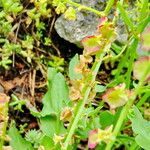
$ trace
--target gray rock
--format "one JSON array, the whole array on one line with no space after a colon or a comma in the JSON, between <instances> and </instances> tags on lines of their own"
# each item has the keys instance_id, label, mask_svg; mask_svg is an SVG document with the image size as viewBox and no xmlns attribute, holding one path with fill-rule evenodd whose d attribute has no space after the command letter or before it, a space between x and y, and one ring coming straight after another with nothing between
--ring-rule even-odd
<instances>
[{"instance_id":1,"label":"gray rock","mask_svg":"<svg viewBox=\"0 0 150 150\"><path fill-rule=\"evenodd\" d=\"M80 42L84 37L88 36L93 35L96 33L96 29L99 22L99 16L98 16L95 14L88 11L77 11L77 17L75 21L70 21L64 18L64 15L62 15L56 20L55 24L55 28L60 37L61 37L68 41L72 43L74 43L79 46L80 46ZM82 4L98 10L102 10L104 9L106 4L105 1L107 0L74 0L75 2L80 3Z\"/></svg>"},{"instance_id":2,"label":"gray rock","mask_svg":"<svg viewBox=\"0 0 150 150\"><path fill-rule=\"evenodd\" d=\"M85 13L85 14L82 12L78 12L77 15L77 19L74 21L70 21L65 19L63 15L58 18L55 24L55 28L60 37L61 37L68 41L72 43L75 43L76 45L80 45L80 41L85 37L87 36L94 35L96 32L96 28L98 24L99 20L99 18L95 15L91 13Z\"/></svg>"},{"instance_id":3,"label":"gray rock","mask_svg":"<svg viewBox=\"0 0 150 150\"><path fill-rule=\"evenodd\" d=\"M84 37L93 35L96 33L97 27L99 23L99 16L98 16L95 14L88 11L77 11L77 17L75 21L70 21L64 18L64 15L62 15L56 20L55 24L55 28L60 37L64 38L66 40L79 46L81 46L81 42L80 42ZM74 0L74 1L82 4L96 9L101 11L104 10L104 9L106 5L106 0ZM122 21L119 21L118 23L118 27L117 31L118 33L118 37L117 37L120 42L125 42L127 39L127 34L123 31L125 31ZM112 18L113 15L112 14L108 17L111 18Z\"/></svg>"},{"instance_id":4,"label":"gray rock","mask_svg":"<svg viewBox=\"0 0 150 150\"><path fill-rule=\"evenodd\" d=\"M79 3L86 6L93 8L95 8L95 9L100 11L104 10L104 9L106 5L106 1L108 0L73 0L74 2Z\"/></svg>"}]
</instances>

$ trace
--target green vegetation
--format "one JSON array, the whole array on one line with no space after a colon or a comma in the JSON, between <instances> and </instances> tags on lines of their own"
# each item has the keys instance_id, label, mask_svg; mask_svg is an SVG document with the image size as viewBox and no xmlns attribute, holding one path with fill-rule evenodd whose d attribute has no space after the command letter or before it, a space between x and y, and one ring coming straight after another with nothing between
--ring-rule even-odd
<instances>
[{"instance_id":1,"label":"green vegetation","mask_svg":"<svg viewBox=\"0 0 150 150\"><path fill-rule=\"evenodd\" d=\"M0 88L1 86L5 89L0 92L0 150L10 149L15 150L71 150L82 149L109 150L116 149L139 150L141 149L150 150L150 76L150 46L149 42L150 34L150 4L148 0L141 0L133 1L134 7L129 9L130 2L121 0L120 1L108 0L105 8L102 12L95 9L75 2L70 0L32 0L28 1L14 0L0 0ZM53 38L54 23L59 14L64 14L65 19L71 21L75 21L77 16L77 11L87 11L98 15L100 19L96 34L83 38L81 42L82 48L82 54L76 54L71 58L64 52L58 49ZM124 43L117 42L118 32L118 20L121 20L127 33L127 41ZM113 17L108 17L112 13ZM132 16L133 12L136 15Z\"/></svg>"}]
</instances>

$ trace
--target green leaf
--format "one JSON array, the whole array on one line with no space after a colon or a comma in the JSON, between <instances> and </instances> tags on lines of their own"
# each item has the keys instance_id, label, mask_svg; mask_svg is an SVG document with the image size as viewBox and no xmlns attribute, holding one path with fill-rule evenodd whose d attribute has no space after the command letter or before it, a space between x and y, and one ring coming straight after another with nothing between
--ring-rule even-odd
<instances>
[{"instance_id":1,"label":"green leaf","mask_svg":"<svg viewBox=\"0 0 150 150\"><path fill-rule=\"evenodd\" d=\"M40 118L40 128L45 135L49 137L53 137L55 132L56 135L57 134L59 134L65 131L65 129L63 125L62 121L60 121L60 119L55 116L50 115L48 116L47 116Z\"/></svg>"},{"instance_id":2,"label":"green leaf","mask_svg":"<svg viewBox=\"0 0 150 150\"><path fill-rule=\"evenodd\" d=\"M136 106L133 107L134 114L135 115L130 118L132 123L132 127L133 131L138 135L135 138L135 140L139 146L140 146L146 150L150 150L150 144L149 146L150 140L150 121L148 121L144 119L143 118L140 112Z\"/></svg>"},{"instance_id":3,"label":"green leaf","mask_svg":"<svg viewBox=\"0 0 150 150\"><path fill-rule=\"evenodd\" d=\"M48 81L48 90L46 94L44 96L42 101L43 103L43 108L41 113L43 117L44 116L48 115L52 113L55 113L51 106L51 87L52 81L54 77L57 73L56 69L49 67L48 70L48 77L47 75Z\"/></svg>"},{"instance_id":4,"label":"green leaf","mask_svg":"<svg viewBox=\"0 0 150 150\"><path fill-rule=\"evenodd\" d=\"M101 92L100 93L105 91L106 90L106 86L100 85L96 85L95 88L96 93L97 92Z\"/></svg>"},{"instance_id":5,"label":"green leaf","mask_svg":"<svg viewBox=\"0 0 150 150\"><path fill-rule=\"evenodd\" d=\"M48 90L46 94L44 95L43 102L43 108L41 114L43 116L44 116L48 115L53 114L55 113L51 106L51 95L50 94L51 90L49 87Z\"/></svg>"},{"instance_id":6,"label":"green leaf","mask_svg":"<svg viewBox=\"0 0 150 150\"><path fill-rule=\"evenodd\" d=\"M52 109L51 111L51 94L50 96L51 90L51 83L54 77L57 73L56 69L49 67L48 70L48 78L47 76L48 80L48 90L46 94L45 94L42 103L43 101L43 106L42 113L41 111L42 116L49 115L50 113L54 113Z\"/></svg>"},{"instance_id":7,"label":"green leaf","mask_svg":"<svg viewBox=\"0 0 150 150\"><path fill-rule=\"evenodd\" d=\"M135 140L140 147L144 148L144 150L150 150L150 144L149 146L150 141L150 137L147 137L147 138L144 136L141 135L139 136L140 135L136 136Z\"/></svg>"},{"instance_id":8,"label":"green leaf","mask_svg":"<svg viewBox=\"0 0 150 150\"><path fill-rule=\"evenodd\" d=\"M100 116L100 124L102 125L103 129L112 124L114 119L114 115L112 114L108 111L105 111L101 113Z\"/></svg>"},{"instance_id":9,"label":"green leaf","mask_svg":"<svg viewBox=\"0 0 150 150\"><path fill-rule=\"evenodd\" d=\"M50 149L54 148L54 144L53 140L49 137L48 136L44 136L41 142L41 145L45 147L43 148L46 150L50 150Z\"/></svg>"},{"instance_id":10,"label":"green leaf","mask_svg":"<svg viewBox=\"0 0 150 150\"><path fill-rule=\"evenodd\" d=\"M141 44L142 46L141 47L143 50L148 52L149 51L150 53L150 24L148 27L147 25L147 29L146 27L144 31L141 35Z\"/></svg>"},{"instance_id":11,"label":"green leaf","mask_svg":"<svg viewBox=\"0 0 150 150\"><path fill-rule=\"evenodd\" d=\"M113 6L114 4L114 0L108 0L107 3L106 7L104 11L104 13L106 16L110 13L109 12Z\"/></svg>"},{"instance_id":12,"label":"green leaf","mask_svg":"<svg viewBox=\"0 0 150 150\"><path fill-rule=\"evenodd\" d=\"M52 114L58 114L63 108L64 107L68 105L69 101L69 97L68 88L64 78L62 74L60 73L56 73L56 70L52 68L49 68L48 73L48 90L43 99L43 103L42 116L44 116Z\"/></svg>"},{"instance_id":13,"label":"green leaf","mask_svg":"<svg viewBox=\"0 0 150 150\"><path fill-rule=\"evenodd\" d=\"M83 46L85 50L85 54L88 55L94 55L99 52L100 52L101 48L102 50L102 45L100 41L101 41L101 37L97 36L93 36L95 35L91 36L88 36L82 39L82 41L81 41ZM107 36L108 35L108 31L107 33L103 30L100 31L102 35Z\"/></svg>"},{"instance_id":14,"label":"green leaf","mask_svg":"<svg viewBox=\"0 0 150 150\"><path fill-rule=\"evenodd\" d=\"M19 133L17 129L18 128L16 128L14 123L12 123L9 129L8 134L11 139L10 141L10 145L13 149L14 150L34 150L30 142L29 142L22 138L22 137Z\"/></svg>"},{"instance_id":15,"label":"green leaf","mask_svg":"<svg viewBox=\"0 0 150 150\"><path fill-rule=\"evenodd\" d=\"M51 137L53 137L54 133L56 133L57 120L56 116L47 116L40 118L40 128L45 135Z\"/></svg>"},{"instance_id":16,"label":"green leaf","mask_svg":"<svg viewBox=\"0 0 150 150\"><path fill-rule=\"evenodd\" d=\"M104 129L109 126L113 124L114 127L119 117L121 110L120 108L116 110L118 111L114 114L116 115L111 114L109 111L104 111L100 113L100 123L103 129Z\"/></svg>"},{"instance_id":17,"label":"green leaf","mask_svg":"<svg viewBox=\"0 0 150 150\"><path fill-rule=\"evenodd\" d=\"M52 82L51 92L50 96L51 94L51 102L52 106L51 104L52 108L56 111L54 112L56 113L60 112L63 108L63 107L68 105L69 101L69 96L67 84L66 85L65 80L62 74L61 73L57 73L54 78Z\"/></svg>"},{"instance_id":18,"label":"green leaf","mask_svg":"<svg viewBox=\"0 0 150 150\"><path fill-rule=\"evenodd\" d=\"M137 27L137 32L136 30L137 34L138 34L144 31L145 27L147 26L150 21L150 16L147 16L145 19L140 22L139 23Z\"/></svg>"},{"instance_id":19,"label":"green leaf","mask_svg":"<svg viewBox=\"0 0 150 150\"><path fill-rule=\"evenodd\" d=\"M49 67L48 70L48 74L47 79L48 77L48 82L51 82L52 81L54 77L57 73L56 69Z\"/></svg>"},{"instance_id":20,"label":"green leaf","mask_svg":"<svg viewBox=\"0 0 150 150\"><path fill-rule=\"evenodd\" d=\"M45 135L52 138L54 136L54 132L56 134L60 134L65 131L65 129L63 123L60 119L60 113L63 109L64 107L69 105L69 99L68 94L69 96L67 85L63 76L61 73L57 73L55 69L51 68L49 68L48 73L48 90L43 100L43 106L42 113L41 111L42 116L40 119L40 128Z\"/></svg>"},{"instance_id":21,"label":"green leaf","mask_svg":"<svg viewBox=\"0 0 150 150\"><path fill-rule=\"evenodd\" d=\"M142 1L142 6L140 14L139 19L142 20L147 16L149 15L149 0L142 0L141 3Z\"/></svg>"},{"instance_id":22,"label":"green leaf","mask_svg":"<svg viewBox=\"0 0 150 150\"><path fill-rule=\"evenodd\" d=\"M125 88L126 85L124 83L122 84L121 84L112 88L109 89L103 94L102 99L104 102L108 103L108 104L112 110L113 109L114 109L121 106L125 105L125 104L128 100L129 99L128 96L128 92Z\"/></svg>"},{"instance_id":23,"label":"green leaf","mask_svg":"<svg viewBox=\"0 0 150 150\"><path fill-rule=\"evenodd\" d=\"M75 72L75 68L78 63L79 63L79 58L77 53L71 60L69 64L69 76L71 80L81 79L82 77L82 75Z\"/></svg>"},{"instance_id":24,"label":"green leaf","mask_svg":"<svg viewBox=\"0 0 150 150\"><path fill-rule=\"evenodd\" d=\"M23 7L21 5L18 0L10 0L4 1L6 0L1 0L3 8L5 11L5 12L10 13L15 13L16 14L20 12L21 10L22 12Z\"/></svg>"},{"instance_id":25,"label":"green leaf","mask_svg":"<svg viewBox=\"0 0 150 150\"><path fill-rule=\"evenodd\" d=\"M65 19L71 20L74 21L76 20L76 11L73 7L69 7L64 14Z\"/></svg>"},{"instance_id":26,"label":"green leaf","mask_svg":"<svg viewBox=\"0 0 150 150\"><path fill-rule=\"evenodd\" d=\"M127 13L123 7L120 3L119 1L117 6L119 10L123 20L125 23L127 27L128 25L128 29L129 27L133 33L134 31L134 25L132 21L129 17Z\"/></svg>"},{"instance_id":27,"label":"green leaf","mask_svg":"<svg viewBox=\"0 0 150 150\"><path fill-rule=\"evenodd\" d=\"M133 71L133 76L138 80L142 80L143 76L145 76L145 81L149 81L150 79L150 68L149 70L150 66L150 56L142 56L144 57L140 57L134 64Z\"/></svg>"}]
</instances>

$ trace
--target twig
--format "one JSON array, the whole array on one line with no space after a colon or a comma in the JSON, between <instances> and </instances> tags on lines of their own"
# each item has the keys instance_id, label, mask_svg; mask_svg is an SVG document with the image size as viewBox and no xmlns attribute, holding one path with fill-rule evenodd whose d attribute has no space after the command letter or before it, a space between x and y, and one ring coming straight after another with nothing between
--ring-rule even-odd
<instances>
[{"instance_id":1,"label":"twig","mask_svg":"<svg viewBox=\"0 0 150 150\"><path fill-rule=\"evenodd\" d=\"M33 71L31 84L31 96L34 97L35 82L36 72L35 68Z\"/></svg>"},{"instance_id":2,"label":"twig","mask_svg":"<svg viewBox=\"0 0 150 150\"><path fill-rule=\"evenodd\" d=\"M56 51L59 57L60 57L60 52L58 48L53 44L50 45L56 50Z\"/></svg>"},{"instance_id":3,"label":"twig","mask_svg":"<svg viewBox=\"0 0 150 150\"><path fill-rule=\"evenodd\" d=\"M51 23L48 35L49 38L51 35L52 30L56 19L56 18L55 14L54 16Z\"/></svg>"}]
</instances>

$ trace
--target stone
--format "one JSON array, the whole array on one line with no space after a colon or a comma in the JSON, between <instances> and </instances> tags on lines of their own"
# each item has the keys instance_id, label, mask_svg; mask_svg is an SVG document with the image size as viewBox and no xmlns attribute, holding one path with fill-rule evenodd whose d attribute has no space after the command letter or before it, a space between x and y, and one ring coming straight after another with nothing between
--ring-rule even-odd
<instances>
[{"instance_id":1,"label":"stone","mask_svg":"<svg viewBox=\"0 0 150 150\"><path fill-rule=\"evenodd\" d=\"M77 17L75 21L72 21L65 19L63 14L56 20L55 25L55 29L58 34L60 37L65 39L65 40L75 44L80 47L82 47L82 46L80 41L85 37L93 35L96 33L97 27L98 26L100 17L97 15L91 12L83 10L79 11L77 9ZM106 0L74 0L75 2L80 3L82 4L100 11L104 10L104 9L106 5ZM125 32L125 28L123 23L120 19L117 24L118 24L117 30L118 36L117 38L121 43L126 41L127 39L127 35ZM111 13L108 17L108 18L112 18L113 16Z\"/></svg>"},{"instance_id":2,"label":"stone","mask_svg":"<svg viewBox=\"0 0 150 150\"><path fill-rule=\"evenodd\" d=\"M56 20L55 24L55 28L60 37L64 38L66 40L79 46L81 46L80 42L83 38L87 36L94 35L96 32L97 27L99 23L99 16L95 14L88 11L78 11L77 9L77 17L75 21L70 21L64 18L64 15L62 15ZM80 3L89 7L94 8L98 10L102 10L104 9L106 4L105 1L107 0L91 0L93 1L85 0L74 0L75 2Z\"/></svg>"},{"instance_id":3,"label":"stone","mask_svg":"<svg viewBox=\"0 0 150 150\"><path fill-rule=\"evenodd\" d=\"M55 28L60 37L64 38L66 40L79 46L82 39L87 36L94 35L96 33L96 29L98 25L99 19L97 16L91 13L89 13L77 12L77 19L74 21L70 21L65 19L63 15L58 18L55 24Z\"/></svg>"}]
</instances>

